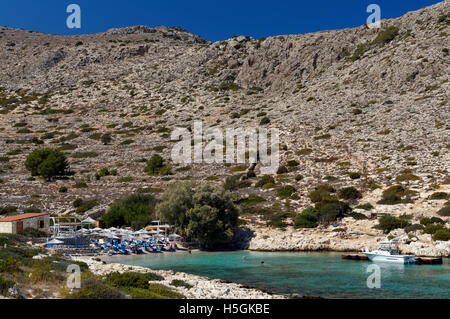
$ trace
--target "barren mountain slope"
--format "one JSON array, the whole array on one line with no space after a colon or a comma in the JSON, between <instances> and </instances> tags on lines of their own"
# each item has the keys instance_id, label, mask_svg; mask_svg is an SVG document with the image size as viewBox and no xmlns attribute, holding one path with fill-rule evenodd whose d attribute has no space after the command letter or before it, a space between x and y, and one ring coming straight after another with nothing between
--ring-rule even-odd
<instances>
[{"instance_id":1,"label":"barren mountain slope","mask_svg":"<svg viewBox=\"0 0 450 319\"><path fill-rule=\"evenodd\" d=\"M246 37L235 37L225 41L212 43L178 28L137 26L84 36L58 36L2 27L0 31L0 118L1 168L0 201L3 206L14 205L20 208L36 206L54 213L71 212L73 199L97 198L100 205L86 213L99 213L115 199L143 187L164 188L170 181L189 178L220 181L239 170L221 165L194 164L183 170L174 165L171 177L149 177L143 171L145 160L158 151L169 160L171 147L170 132L177 126L190 127L195 119L204 120L204 126L233 127L257 127L265 116L271 121L264 126L281 129L282 164L295 159L300 165L288 167L290 172L277 176L277 186L291 184L297 189L299 199L280 200L275 191L246 187L239 190L240 194L257 194L268 200L260 206L274 206L283 211L300 211L311 203L306 195L319 183L330 182L337 188L352 184L369 196L376 185L382 187L399 182L420 192L449 182L449 77L450 73L449 38L449 1L382 22L382 30L363 27L301 35L280 36L257 40ZM49 183L39 179L31 179L23 164L26 156L38 146L34 137L43 141L45 146L63 149L69 157L74 178ZM119 176L109 176L96 180L93 175L103 167L118 168ZM99 139L103 133L112 133L113 143L104 146ZM72 188L79 181L87 182L87 188ZM348 172L359 172L362 178L350 179ZM427 214L433 214L442 203L433 204ZM57 191L62 185L70 188L66 194Z\"/></svg>"}]
</instances>

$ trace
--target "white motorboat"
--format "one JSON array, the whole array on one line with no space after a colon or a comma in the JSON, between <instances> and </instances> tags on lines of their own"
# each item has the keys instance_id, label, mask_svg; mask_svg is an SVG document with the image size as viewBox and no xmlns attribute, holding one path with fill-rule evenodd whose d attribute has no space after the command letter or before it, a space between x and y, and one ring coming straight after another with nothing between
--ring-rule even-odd
<instances>
[{"instance_id":1,"label":"white motorboat","mask_svg":"<svg viewBox=\"0 0 450 319\"><path fill-rule=\"evenodd\" d=\"M380 246L376 250L370 251L366 248L363 252L371 261L376 262L389 262L407 264L411 263L415 263L415 255L404 255L400 254L398 246L398 241L393 240L391 241L386 241L380 242Z\"/></svg>"}]
</instances>

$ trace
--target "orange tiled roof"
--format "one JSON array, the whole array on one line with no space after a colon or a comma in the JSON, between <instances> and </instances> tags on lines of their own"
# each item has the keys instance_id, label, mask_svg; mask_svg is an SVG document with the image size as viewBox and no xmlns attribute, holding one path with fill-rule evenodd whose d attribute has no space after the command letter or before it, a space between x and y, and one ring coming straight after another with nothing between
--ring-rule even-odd
<instances>
[{"instance_id":1,"label":"orange tiled roof","mask_svg":"<svg viewBox=\"0 0 450 319\"><path fill-rule=\"evenodd\" d=\"M20 220L37 217L41 216L48 215L48 213L24 213L26 214L21 214L7 217L3 218L0 218L0 222L10 222Z\"/></svg>"}]
</instances>

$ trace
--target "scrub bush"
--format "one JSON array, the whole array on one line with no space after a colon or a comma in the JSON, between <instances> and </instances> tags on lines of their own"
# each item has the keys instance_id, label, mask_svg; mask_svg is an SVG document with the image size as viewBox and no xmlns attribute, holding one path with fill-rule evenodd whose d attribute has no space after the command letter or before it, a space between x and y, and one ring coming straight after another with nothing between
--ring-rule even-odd
<instances>
[{"instance_id":1,"label":"scrub bush","mask_svg":"<svg viewBox=\"0 0 450 319\"><path fill-rule=\"evenodd\" d=\"M189 289L193 287L193 286L182 280L175 279L171 281L170 285L177 287L185 287L183 288Z\"/></svg>"},{"instance_id":2,"label":"scrub bush","mask_svg":"<svg viewBox=\"0 0 450 319\"><path fill-rule=\"evenodd\" d=\"M126 287L132 287L136 288L149 289L149 281L160 281L164 279L162 276L152 273L143 273L129 272L121 273L116 272L106 275L106 282L111 285L117 288Z\"/></svg>"},{"instance_id":3,"label":"scrub bush","mask_svg":"<svg viewBox=\"0 0 450 319\"><path fill-rule=\"evenodd\" d=\"M375 227L378 229L382 230L386 233L388 233L393 230L396 229L400 228L404 228L408 226L409 222L403 219L398 218L394 216L386 215L379 217L379 224Z\"/></svg>"},{"instance_id":4,"label":"scrub bush","mask_svg":"<svg viewBox=\"0 0 450 319\"><path fill-rule=\"evenodd\" d=\"M437 213L438 215L447 217L450 216L450 205L447 205L440 209Z\"/></svg>"},{"instance_id":5,"label":"scrub bush","mask_svg":"<svg viewBox=\"0 0 450 319\"><path fill-rule=\"evenodd\" d=\"M1 276L0 279L0 295L6 296L8 294L8 290L14 286L15 284L15 282L11 280L3 279Z\"/></svg>"},{"instance_id":6,"label":"scrub bush","mask_svg":"<svg viewBox=\"0 0 450 319\"><path fill-rule=\"evenodd\" d=\"M262 187L267 184L275 184L275 180L272 176L268 175L264 175L255 185L255 187Z\"/></svg>"},{"instance_id":7,"label":"scrub bush","mask_svg":"<svg viewBox=\"0 0 450 319\"><path fill-rule=\"evenodd\" d=\"M442 241L446 241L450 240L450 229L446 228L447 229L441 229L436 231L433 236L432 235L433 240L438 241L436 240Z\"/></svg>"},{"instance_id":8,"label":"scrub bush","mask_svg":"<svg viewBox=\"0 0 450 319\"><path fill-rule=\"evenodd\" d=\"M358 199L362 197L362 195L356 188L352 187L347 187L339 190L337 194L340 199L350 200L351 199Z\"/></svg>"}]
</instances>

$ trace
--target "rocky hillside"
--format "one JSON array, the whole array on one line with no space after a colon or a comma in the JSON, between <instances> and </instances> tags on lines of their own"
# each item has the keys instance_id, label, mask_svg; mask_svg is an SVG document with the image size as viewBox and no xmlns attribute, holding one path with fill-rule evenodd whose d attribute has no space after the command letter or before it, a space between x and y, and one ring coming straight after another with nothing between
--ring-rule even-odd
<instances>
[{"instance_id":1,"label":"rocky hillside","mask_svg":"<svg viewBox=\"0 0 450 319\"><path fill-rule=\"evenodd\" d=\"M191 178L221 182L226 177L246 169L238 166L195 164L185 167L174 165L170 177L148 177L143 171L147 159L156 152L169 160L171 147L170 132L177 126L190 127L193 120L203 120L206 126L231 127L278 127L281 131L281 160L287 171L276 176L276 187L292 185L299 196L281 199L276 189L263 189L244 184L238 194L251 194L264 198L265 202L259 205L283 211L300 212L311 203L307 195L317 184L327 182L338 188L355 185L367 198L376 189L399 183L419 193L441 188L450 182L449 87L450 63L449 46L450 3L446 1L411 13L400 18L383 21L381 30L366 27L257 39L241 36L213 43L179 28L138 26L81 36L58 36L4 27L0 29L0 127L1 207L15 206L19 209L33 206L56 213L73 213L72 202L77 198L96 200L98 205L86 212L97 216L115 199L142 188L155 192L162 191L171 181ZM25 157L34 149L43 145L63 150L68 156L74 174L71 178L50 183L31 177L24 167ZM118 170L119 176L93 177L102 167ZM422 214L434 214L444 202L430 202L431 209ZM99 140L104 133L111 133L112 142L106 145Z\"/></svg>"}]
</instances>

